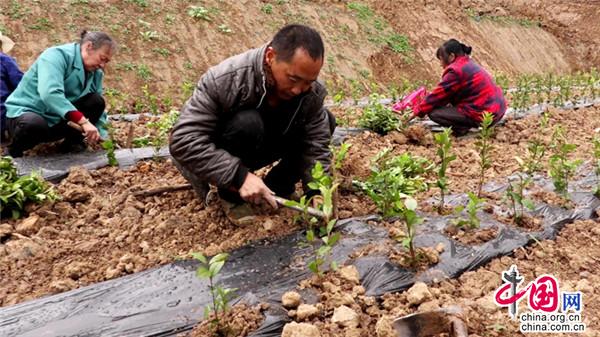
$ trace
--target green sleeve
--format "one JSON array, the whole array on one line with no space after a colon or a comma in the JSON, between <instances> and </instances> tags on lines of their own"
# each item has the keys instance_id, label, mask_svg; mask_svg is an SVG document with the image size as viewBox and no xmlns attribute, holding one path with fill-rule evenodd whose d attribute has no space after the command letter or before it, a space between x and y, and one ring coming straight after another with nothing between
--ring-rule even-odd
<instances>
[{"instance_id":1,"label":"green sleeve","mask_svg":"<svg viewBox=\"0 0 600 337\"><path fill-rule=\"evenodd\" d=\"M60 51L53 49L49 49L42 53L38 61L37 70L38 68L38 84L37 89L41 99L47 107L49 112L59 116L64 119L68 111L78 110L73 105L65 96L64 85L64 75L67 68L67 64L65 58Z\"/></svg>"}]
</instances>

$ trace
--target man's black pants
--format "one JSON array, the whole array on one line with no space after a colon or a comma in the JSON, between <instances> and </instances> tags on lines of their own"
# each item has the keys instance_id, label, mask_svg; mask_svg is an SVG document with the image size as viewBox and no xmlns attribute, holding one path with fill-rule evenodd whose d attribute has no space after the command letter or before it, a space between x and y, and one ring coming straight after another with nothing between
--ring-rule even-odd
<instances>
[{"instance_id":1,"label":"man's black pants","mask_svg":"<svg viewBox=\"0 0 600 337\"><path fill-rule=\"evenodd\" d=\"M28 150L41 143L56 141L64 138L64 145L82 143L83 141L83 135L78 131L68 126L66 119L53 126L49 127L45 119L39 114L32 112L27 112L18 117L7 119L7 124L12 141L9 147L9 154L14 157L21 157L24 151ZM105 109L105 102L101 95L97 93L91 93L72 103L92 124L96 124L101 116Z\"/></svg>"},{"instance_id":2,"label":"man's black pants","mask_svg":"<svg viewBox=\"0 0 600 337\"><path fill-rule=\"evenodd\" d=\"M251 171L262 168L278 160L279 161L269 172L263 181L275 194L282 196L288 196L294 192L296 182L302 179L303 171L303 139L294 134L279 135L265 129L265 124L258 110L246 110L238 112L219 129L220 133L217 137L216 146L225 150L234 156L240 158L241 162ZM203 199L208 191L208 184L177 163L175 163L182 174L193 185L196 192ZM228 201L236 203L242 203L239 192L224 188L219 188L219 196ZM334 115L326 109L331 134L333 134L336 124Z\"/></svg>"}]
</instances>

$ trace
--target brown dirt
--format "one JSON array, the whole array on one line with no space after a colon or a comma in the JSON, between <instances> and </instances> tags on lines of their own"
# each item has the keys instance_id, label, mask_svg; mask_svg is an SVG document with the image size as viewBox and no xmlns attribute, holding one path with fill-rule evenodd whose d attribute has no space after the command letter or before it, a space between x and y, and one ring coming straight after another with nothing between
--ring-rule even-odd
<instances>
[{"instance_id":1,"label":"brown dirt","mask_svg":"<svg viewBox=\"0 0 600 337\"><path fill-rule=\"evenodd\" d=\"M600 223L593 221L578 221L566 227L556 240L543 241L530 247L517 249L511 257L507 256L496 259L475 271L466 272L457 279L444 280L436 284L428 286L426 290L427 295L419 302L412 301L408 294L412 291L384 295L380 301L366 295L354 284L346 280L336 273L330 273L321 281L313 279L302 283L302 287L310 287L318 292L320 301L314 305L319 309L319 315L307 321L317 327L323 337L334 336L368 336L391 337L395 335L391 329L385 327L392 319L412 313L456 305L463 310L468 330L470 336L526 336L520 333L517 323L511 319L506 310L496 306L493 301L493 293L501 284L501 273L515 263L527 283L543 274L550 274L558 278L561 291L582 291L584 304L583 319L587 326L586 332L580 336L598 336L600 324L596 318L600 313L600 293L595 285L600 282L600 278L595 271L595 267L600 261L600 251L594 243L600 239ZM343 303L358 315L358 326L344 328L332 321L333 311ZM520 312L525 310L525 301L521 301ZM541 336L544 334L527 334L527 336ZM585 251L579 248L586 247Z\"/></svg>"},{"instance_id":2,"label":"brown dirt","mask_svg":"<svg viewBox=\"0 0 600 337\"><path fill-rule=\"evenodd\" d=\"M422 82L439 80L440 70L434 53L440 43L450 37L462 39L473 46L475 58L491 71L509 74L546 72L550 69L560 73L599 65L600 31L594 23L600 9L592 2L572 3L564 0L532 1L481 0L433 2L367 0L373 17L363 19L348 7L349 1L294 2L264 1L252 3L225 2L214 0L203 1L201 5L208 10L211 21L192 18L188 13L191 7L188 3L162 0L128 1L100 1L96 0L52 2L30 0L10 1L0 3L0 29L18 43L12 53L22 68L27 69L41 52L49 46L75 40L82 28L108 31L122 46L106 69L107 102L111 110L136 111L147 110L154 100L162 113L173 105L177 107L189 96L189 90L204 71L226 57L260 45L269 40L277 29L286 23L299 22L312 25L322 32L328 56L321 78L340 87L350 88L349 79L355 80L361 90L368 91L371 83L390 85L406 79ZM394 53L386 43L376 42L393 33L407 36L412 50L406 54ZM499 15L507 20L500 22L489 20L476 21L468 17L467 9L487 15ZM541 26L518 24L518 19L529 19L541 22ZM378 30L374 23L376 17L385 24L383 30Z\"/></svg>"},{"instance_id":3,"label":"brown dirt","mask_svg":"<svg viewBox=\"0 0 600 337\"><path fill-rule=\"evenodd\" d=\"M448 235L452 238L464 244L469 245L476 245L484 243L493 239L497 237L498 233L498 227L484 228L483 229L477 228L470 228L458 227L454 225L450 225L446 227L445 232Z\"/></svg>"},{"instance_id":4,"label":"brown dirt","mask_svg":"<svg viewBox=\"0 0 600 337\"><path fill-rule=\"evenodd\" d=\"M194 328L191 333L181 336L194 337L245 337L260 327L264 319L262 312L266 309L267 305L259 305L251 307L245 304L239 304L234 306L227 311L224 316L219 317L220 321L225 323L217 326L214 320L214 314Z\"/></svg>"},{"instance_id":5,"label":"brown dirt","mask_svg":"<svg viewBox=\"0 0 600 337\"><path fill-rule=\"evenodd\" d=\"M218 204L212 204L205 208L190 190L139 199L130 195L135 191L186 182L169 161L142 162L128 171L106 168L92 172L76 169L56 187L64 199L51 205L29 207L29 216L40 216L34 226L25 232L17 230L27 219L4 221L10 234L4 236L0 251L0 273L2 280L0 290L0 304L5 306L47 294L64 291L131 273L173 261L175 257L196 251L213 254L239 247L250 241L284 235L298 229L292 222L293 212L285 210L260 217L258 227L237 228L227 222ZM498 128L494 138L493 166L486 175L486 181L496 180L517 171L517 165L512 156L523 153L526 141L543 131L531 132L539 127L537 119L532 117L521 120L510 121L504 126ZM395 144L392 137L366 132L348 140L353 145L341 170L342 175L364 180L369 174L369 160L382 148L391 147L394 153L410 152L435 161L435 148L412 144ZM475 137L453 139L453 150L460 158L451 163L448 173L451 193L458 193L474 190L477 185L477 155L474 147ZM553 111L552 123L563 123L570 140L579 145L575 157L586 158L591 150L591 136L600 125L596 117L599 108L590 108L576 111ZM376 207L366 196L351 189L342 190L340 201L341 217L359 216L376 213ZM437 189L416 196L421 202L438 193ZM502 196L489 194L490 202L505 208L501 201Z\"/></svg>"}]
</instances>

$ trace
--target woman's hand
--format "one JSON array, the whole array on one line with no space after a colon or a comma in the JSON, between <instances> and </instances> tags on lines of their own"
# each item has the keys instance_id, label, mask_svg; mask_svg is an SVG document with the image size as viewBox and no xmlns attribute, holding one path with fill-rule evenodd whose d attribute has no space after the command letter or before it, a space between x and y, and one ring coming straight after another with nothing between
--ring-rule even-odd
<instances>
[{"instance_id":1,"label":"woman's hand","mask_svg":"<svg viewBox=\"0 0 600 337\"><path fill-rule=\"evenodd\" d=\"M99 141L100 139L100 135L98 130L91 122L87 121L79 125L83 128L82 132L88 143L95 143Z\"/></svg>"}]
</instances>

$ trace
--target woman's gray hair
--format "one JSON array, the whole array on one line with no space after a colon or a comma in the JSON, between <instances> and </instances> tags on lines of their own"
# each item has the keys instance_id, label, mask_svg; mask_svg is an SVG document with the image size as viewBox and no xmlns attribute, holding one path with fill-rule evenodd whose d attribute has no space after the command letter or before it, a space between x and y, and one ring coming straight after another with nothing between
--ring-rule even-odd
<instances>
[{"instance_id":1,"label":"woman's gray hair","mask_svg":"<svg viewBox=\"0 0 600 337\"><path fill-rule=\"evenodd\" d=\"M103 47L103 46L108 45L110 50L114 52L117 48L117 44L116 44L115 40L106 33L98 31L89 32L83 29L80 36L80 44L87 42L91 42L93 50L96 50Z\"/></svg>"}]
</instances>

